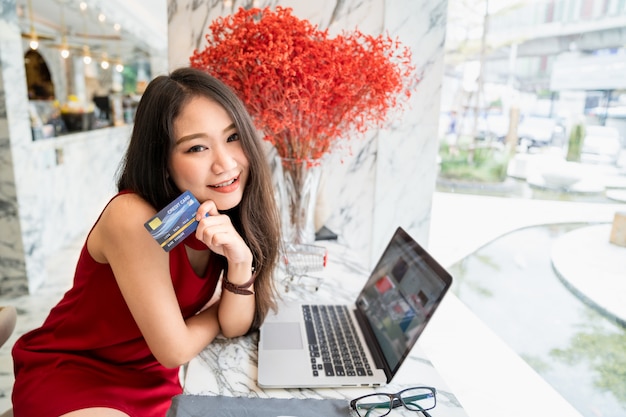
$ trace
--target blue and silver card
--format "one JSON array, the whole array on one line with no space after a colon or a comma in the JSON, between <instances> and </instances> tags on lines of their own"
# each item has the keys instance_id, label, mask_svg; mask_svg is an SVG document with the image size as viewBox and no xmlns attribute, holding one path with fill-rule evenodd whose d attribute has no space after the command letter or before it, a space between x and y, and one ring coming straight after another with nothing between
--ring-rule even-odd
<instances>
[{"instance_id":1,"label":"blue and silver card","mask_svg":"<svg viewBox=\"0 0 626 417\"><path fill-rule=\"evenodd\" d=\"M197 210L200 205L198 201L189 191L186 191L160 211L151 219L144 224L146 228L165 251L168 252L176 246L192 233L196 230L198 223L195 218Z\"/></svg>"}]
</instances>

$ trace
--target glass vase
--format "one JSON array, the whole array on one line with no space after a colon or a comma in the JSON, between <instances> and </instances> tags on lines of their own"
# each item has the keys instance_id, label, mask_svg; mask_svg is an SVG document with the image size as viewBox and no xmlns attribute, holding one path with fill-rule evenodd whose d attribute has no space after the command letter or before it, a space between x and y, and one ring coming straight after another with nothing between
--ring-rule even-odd
<instances>
[{"instance_id":1,"label":"glass vase","mask_svg":"<svg viewBox=\"0 0 626 417\"><path fill-rule=\"evenodd\" d=\"M315 213L316 203L321 174L321 167L318 161L303 161L277 157L274 167L275 185L281 218L282 234L283 239L286 243L301 244L312 244L315 240Z\"/></svg>"}]
</instances>

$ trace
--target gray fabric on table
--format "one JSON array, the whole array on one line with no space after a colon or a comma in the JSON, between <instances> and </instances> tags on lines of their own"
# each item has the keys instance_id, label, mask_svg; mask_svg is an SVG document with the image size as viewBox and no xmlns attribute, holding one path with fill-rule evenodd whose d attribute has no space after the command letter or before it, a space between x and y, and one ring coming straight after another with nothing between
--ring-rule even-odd
<instances>
[{"instance_id":1,"label":"gray fabric on table","mask_svg":"<svg viewBox=\"0 0 626 417\"><path fill-rule=\"evenodd\" d=\"M172 404L165 417L321 417L343 417L352 416L348 401L335 399L292 399L235 397L221 396L179 395L173 398Z\"/></svg>"}]
</instances>

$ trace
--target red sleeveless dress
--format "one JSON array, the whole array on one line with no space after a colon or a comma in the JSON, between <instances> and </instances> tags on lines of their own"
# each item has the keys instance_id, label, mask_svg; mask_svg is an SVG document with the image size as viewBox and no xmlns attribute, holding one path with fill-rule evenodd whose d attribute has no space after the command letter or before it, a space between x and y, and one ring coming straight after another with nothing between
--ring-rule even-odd
<instances>
[{"instance_id":1,"label":"red sleeveless dress","mask_svg":"<svg viewBox=\"0 0 626 417\"><path fill-rule=\"evenodd\" d=\"M85 241L76 269L73 286L52 310L42 326L21 336L13 347L15 382L12 395L13 408L15 417L55 417L71 411L88 407L107 407L120 410L134 417L164 417L173 397L182 392L178 369L169 369L162 366L151 353L123 298L109 265L96 262L90 255ZM223 265L212 261L204 277L197 277L188 260L183 243L169 252L171 277L183 317L187 318L198 312L213 295ZM200 243L193 235L187 238L196 242L184 242L193 247Z\"/></svg>"}]
</instances>

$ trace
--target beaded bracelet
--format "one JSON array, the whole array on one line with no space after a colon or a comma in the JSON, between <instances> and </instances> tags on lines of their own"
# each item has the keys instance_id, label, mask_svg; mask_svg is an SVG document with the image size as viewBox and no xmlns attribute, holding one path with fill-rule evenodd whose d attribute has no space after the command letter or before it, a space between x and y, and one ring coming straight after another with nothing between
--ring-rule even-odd
<instances>
[{"instance_id":1,"label":"beaded bracelet","mask_svg":"<svg viewBox=\"0 0 626 417\"><path fill-rule=\"evenodd\" d=\"M252 275L250 280L243 284L239 285L234 284L228 281L227 274L224 275L222 283L222 288L236 294L243 295L252 295L255 293L247 289L249 287L254 283L257 276L254 266L252 269Z\"/></svg>"}]
</instances>

